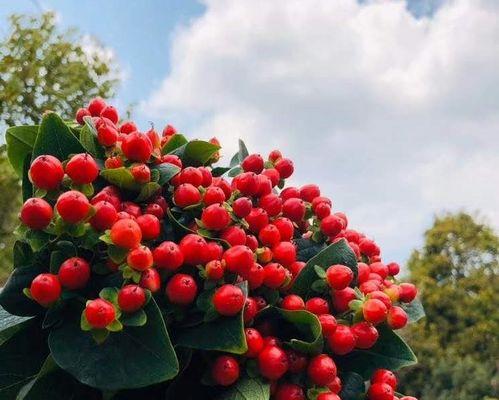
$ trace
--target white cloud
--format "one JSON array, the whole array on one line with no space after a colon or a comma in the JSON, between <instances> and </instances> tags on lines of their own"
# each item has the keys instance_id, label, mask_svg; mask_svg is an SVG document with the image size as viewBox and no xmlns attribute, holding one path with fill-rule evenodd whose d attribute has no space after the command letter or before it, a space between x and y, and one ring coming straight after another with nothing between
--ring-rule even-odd
<instances>
[{"instance_id":1,"label":"white cloud","mask_svg":"<svg viewBox=\"0 0 499 400\"><path fill-rule=\"evenodd\" d=\"M417 243L434 213L446 209L481 210L499 227L499 72L499 9L496 2L488 0L455 0L444 3L431 18L415 18L407 9L404 1L374 1L361 5L355 0L278 0L272 1L208 0L205 14L177 32L171 52L171 69L161 85L141 107L151 117L169 115L176 117L178 125L201 137L218 136L231 151L238 136L246 139L251 150L262 152L278 147L295 160L297 171L294 181L298 184L315 181L332 197L336 208L348 212L352 226L364 229L381 243L386 255L402 261Z\"/></svg>"}]
</instances>

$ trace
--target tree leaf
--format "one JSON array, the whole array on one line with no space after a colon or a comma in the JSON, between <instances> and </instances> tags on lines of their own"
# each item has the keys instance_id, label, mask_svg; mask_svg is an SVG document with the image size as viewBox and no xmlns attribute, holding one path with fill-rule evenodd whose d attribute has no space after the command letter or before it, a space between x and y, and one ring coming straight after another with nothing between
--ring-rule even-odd
<instances>
[{"instance_id":1,"label":"tree leaf","mask_svg":"<svg viewBox=\"0 0 499 400\"><path fill-rule=\"evenodd\" d=\"M24 161L23 165L22 182L22 195L23 201L25 201L32 197L33 197L33 185L30 180L29 177L29 171L31 159L31 154L27 154Z\"/></svg>"},{"instance_id":2,"label":"tree leaf","mask_svg":"<svg viewBox=\"0 0 499 400\"><path fill-rule=\"evenodd\" d=\"M28 266L24 267L16 268L11 274L8 280L0 293L0 305L7 311L12 314L22 316L33 316L45 311L42 307L35 302L24 295L23 289L29 287L33 279L42 271L36 267Z\"/></svg>"},{"instance_id":3,"label":"tree leaf","mask_svg":"<svg viewBox=\"0 0 499 400\"><path fill-rule=\"evenodd\" d=\"M96 158L101 159L105 159L105 152L103 148L98 141L97 137L97 133L92 125L93 125L92 118L85 118L85 124L82 128L80 132L79 139L82 145L86 151Z\"/></svg>"},{"instance_id":4,"label":"tree leaf","mask_svg":"<svg viewBox=\"0 0 499 400\"><path fill-rule=\"evenodd\" d=\"M5 138L7 146L7 154L10 162L19 177L22 177L23 173L23 167L27 156L31 156L38 132L40 126L36 125L29 126L26 125L22 126L9 127L6 131Z\"/></svg>"},{"instance_id":5,"label":"tree leaf","mask_svg":"<svg viewBox=\"0 0 499 400\"><path fill-rule=\"evenodd\" d=\"M420 300L419 299L415 299L410 303L409 304L405 303L401 303L400 305L406 312L408 316L408 319L409 323L413 323L418 321L424 317L426 316L425 311L423 306Z\"/></svg>"},{"instance_id":6,"label":"tree leaf","mask_svg":"<svg viewBox=\"0 0 499 400\"><path fill-rule=\"evenodd\" d=\"M342 264L348 266L354 272L355 280L357 276L357 262L354 254L344 239L330 245L308 260L306 265L297 277L292 287L291 292L306 298L313 293L311 288L313 283L317 278L315 267L317 265L321 267L325 270L331 265L336 264Z\"/></svg>"},{"instance_id":7,"label":"tree leaf","mask_svg":"<svg viewBox=\"0 0 499 400\"><path fill-rule=\"evenodd\" d=\"M231 158L230 167L235 167L241 164L244 159L249 155L249 153L245 144L243 140L239 139L238 142L238 152Z\"/></svg>"},{"instance_id":8,"label":"tree leaf","mask_svg":"<svg viewBox=\"0 0 499 400\"><path fill-rule=\"evenodd\" d=\"M100 175L106 180L110 183L118 187L123 189L137 191L140 189L141 185L136 182L133 176L129 170L123 166L119 168L109 169L105 169L101 171Z\"/></svg>"},{"instance_id":9,"label":"tree leaf","mask_svg":"<svg viewBox=\"0 0 499 400\"><path fill-rule=\"evenodd\" d=\"M52 155L62 161L68 158L70 154L84 153L86 151L71 131L70 129L58 115L54 113L47 113L43 118L36 140L34 144L32 157L33 159L41 155L47 154Z\"/></svg>"},{"instance_id":10,"label":"tree leaf","mask_svg":"<svg viewBox=\"0 0 499 400\"><path fill-rule=\"evenodd\" d=\"M294 240L294 242L297 248L297 258L299 261L306 262L313 257L326 248L326 245L323 243L318 243L310 239L303 238L299 238Z\"/></svg>"},{"instance_id":11,"label":"tree leaf","mask_svg":"<svg viewBox=\"0 0 499 400\"><path fill-rule=\"evenodd\" d=\"M164 163L157 166L151 168L151 172L156 171L158 171L160 175L159 179L157 182L160 186L164 186L166 184L180 171L179 167L173 164L168 163Z\"/></svg>"},{"instance_id":12,"label":"tree leaf","mask_svg":"<svg viewBox=\"0 0 499 400\"><path fill-rule=\"evenodd\" d=\"M0 345L2 344L11 337L17 332L26 327L32 321L32 317L22 317L10 314L0 306Z\"/></svg>"},{"instance_id":13,"label":"tree leaf","mask_svg":"<svg viewBox=\"0 0 499 400\"><path fill-rule=\"evenodd\" d=\"M317 354L321 352L323 348L323 341L321 324L315 315L305 310L298 310L294 311L286 310L276 307L270 306L260 312L257 319L266 319L270 318L273 322L279 326L280 336L290 347L300 352L308 354Z\"/></svg>"},{"instance_id":14,"label":"tree leaf","mask_svg":"<svg viewBox=\"0 0 499 400\"><path fill-rule=\"evenodd\" d=\"M256 378L242 377L233 385L224 391L221 395L217 397L220 400L268 400L270 397L270 383L264 382L262 378Z\"/></svg>"},{"instance_id":15,"label":"tree leaf","mask_svg":"<svg viewBox=\"0 0 499 400\"><path fill-rule=\"evenodd\" d=\"M222 176L232 168L229 167L216 167L212 169L212 176L217 177L218 177Z\"/></svg>"},{"instance_id":16,"label":"tree leaf","mask_svg":"<svg viewBox=\"0 0 499 400\"><path fill-rule=\"evenodd\" d=\"M403 339L385 325L377 326L379 337L377 342L371 349L363 350L355 350L347 355L334 358L339 366L340 370L358 373L363 379L368 380L376 369L382 368L394 371L413 364L417 363L417 359L413 352Z\"/></svg>"},{"instance_id":17,"label":"tree leaf","mask_svg":"<svg viewBox=\"0 0 499 400\"><path fill-rule=\"evenodd\" d=\"M173 151L171 153L176 155L180 157L185 165L198 166L206 164L212 157L221 147L208 142L199 140L194 140L189 142L184 145L177 148Z\"/></svg>"},{"instance_id":18,"label":"tree leaf","mask_svg":"<svg viewBox=\"0 0 499 400\"><path fill-rule=\"evenodd\" d=\"M97 345L90 333L81 331L79 314L72 312L68 314L68 318L62 325L51 332L49 338L49 346L55 361L59 366L72 375L82 383L99 389L109 391L142 387L166 381L177 375L179 368L178 361L159 309L152 298L144 310L147 314L148 321L145 327L126 327L123 331L110 334L103 344Z\"/></svg>"},{"instance_id":19,"label":"tree leaf","mask_svg":"<svg viewBox=\"0 0 499 400\"><path fill-rule=\"evenodd\" d=\"M247 346L244 331L243 310L239 314L233 317L222 317L210 322L205 322L191 327L179 328L173 333L175 345L194 349L220 351L237 354L244 354L247 350ZM246 281L238 285L243 291L246 297L248 292Z\"/></svg>"},{"instance_id":20,"label":"tree leaf","mask_svg":"<svg viewBox=\"0 0 499 400\"><path fill-rule=\"evenodd\" d=\"M32 259L33 253L30 246L26 243L19 240L15 242L13 250L13 254L14 266L15 268L23 266L28 266L32 265Z\"/></svg>"},{"instance_id":21,"label":"tree leaf","mask_svg":"<svg viewBox=\"0 0 499 400\"><path fill-rule=\"evenodd\" d=\"M120 318L121 323L125 326L134 326L136 327L145 325L147 322L147 314L142 309L130 314L124 312Z\"/></svg>"},{"instance_id":22,"label":"tree leaf","mask_svg":"<svg viewBox=\"0 0 499 400\"><path fill-rule=\"evenodd\" d=\"M188 141L183 134L174 134L169 140L162 149L162 155L166 154L171 153L176 149L184 145L189 142Z\"/></svg>"},{"instance_id":23,"label":"tree leaf","mask_svg":"<svg viewBox=\"0 0 499 400\"><path fill-rule=\"evenodd\" d=\"M135 202L143 202L148 199L150 198L161 190L161 187L159 183L153 182L149 182L145 184L144 184L140 190L140 191L139 195L135 198Z\"/></svg>"},{"instance_id":24,"label":"tree leaf","mask_svg":"<svg viewBox=\"0 0 499 400\"><path fill-rule=\"evenodd\" d=\"M340 393L340 398L343 400L357 400L360 398L362 398L365 393L365 386L364 379L359 374L352 372L345 373L341 377L342 389Z\"/></svg>"}]
</instances>

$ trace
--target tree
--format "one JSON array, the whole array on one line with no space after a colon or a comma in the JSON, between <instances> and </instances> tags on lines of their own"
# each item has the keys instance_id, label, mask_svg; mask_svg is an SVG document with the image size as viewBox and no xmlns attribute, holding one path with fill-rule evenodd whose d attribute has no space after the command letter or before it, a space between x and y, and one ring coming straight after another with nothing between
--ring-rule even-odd
<instances>
[{"instance_id":1,"label":"tree","mask_svg":"<svg viewBox=\"0 0 499 400\"><path fill-rule=\"evenodd\" d=\"M53 110L68 119L72 119L77 108L86 103L94 96L111 97L118 82L118 70L111 53L93 40L79 36L74 29L62 32L57 28L54 13L45 13L39 16L12 15L10 19L10 31L6 38L0 42L0 122L0 126L6 127L23 124L38 124L45 110ZM7 160L4 147L0 151L0 203L3 207L0 211L0 283L10 268L12 258L11 253L13 241L12 231L17 222L17 212L20 201L20 184Z\"/></svg>"},{"instance_id":2,"label":"tree","mask_svg":"<svg viewBox=\"0 0 499 400\"><path fill-rule=\"evenodd\" d=\"M433 225L425 234L425 243L422 249L414 251L408 263L410 278L420 289L427 316L425 321L410 328L406 334L414 344L414 349L421 363L403 375L401 392L438 400L453 398L463 400L479 400L498 397L497 387L498 383L497 358L499 351L498 337L499 327L499 313L497 309L497 293L499 289L499 238L491 227L464 213L444 215L436 218Z\"/></svg>"}]
</instances>

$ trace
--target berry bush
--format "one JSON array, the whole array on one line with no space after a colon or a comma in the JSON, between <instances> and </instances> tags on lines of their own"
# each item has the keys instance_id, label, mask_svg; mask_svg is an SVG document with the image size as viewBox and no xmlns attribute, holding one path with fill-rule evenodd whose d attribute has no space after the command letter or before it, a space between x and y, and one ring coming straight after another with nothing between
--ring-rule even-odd
<instances>
[{"instance_id":1,"label":"berry bush","mask_svg":"<svg viewBox=\"0 0 499 400\"><path fill-rule=\"evenodd\" d=\"M14 270L0 294L0 388L1 399L113 399L146 398L153 399L298 400L413 400L397 391L397 379L393 372L417 361L412 351L396 331L424 316L415 285L398 281L399 264L383 262L378 244L364 234L349 227L347 215L336 211L330 198L324 197L317 185L285 186L294 171L293 162L274 149L265 159L256 153L249 154L242 140L229 166L222 166L219 142L214 138L208 141L189 140L169 124L159 135L153 128L141 133L132 121L120 121L117 109L98 98L77 112L76 121L64 121L55 113L46 113L40 125L11 127L6 134L9 159L22 180L23 203L14 251Z\"/></svg>"}]
</instances>

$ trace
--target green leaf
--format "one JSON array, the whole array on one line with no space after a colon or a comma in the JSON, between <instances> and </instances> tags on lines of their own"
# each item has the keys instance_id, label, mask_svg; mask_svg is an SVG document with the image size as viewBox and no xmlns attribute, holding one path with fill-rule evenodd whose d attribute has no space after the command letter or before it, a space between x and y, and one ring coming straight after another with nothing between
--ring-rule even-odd
<instances>
[{"instance_id":1,"label":"green leaf","mask_svg":"<svg viewBox=\"0 0 499 400\"><path fill-rule=\"evenodd\" d=\"M27 326L32 321L32 317L22 317L10 314L0 306L0 345L2 344L16 333Z\"/></svg>"},{"instance_id":2,"label":"green leaf","mask_svg":"<svg viewBox=\"0 0 499 400\"><path fill-rule=\"evenodd\" d=\"M340 393L340 398L343 400L357 400L360 398L362 398L365 393L365 386L364 379L358 374L350 372L341 376L342 389Z\"/></svg>"},{"instance_id":3,"label":"green leaf","mask_svg":"<svg viewBox=\"0 0 499 400\"><path fill-rule=\"evenodd\" d=\"M304 310L291 311L271 306L259 312L258 319L269 319L279 326L281 337L290 347L300 352L308 354L319 354L323 348L322 328L318 319L314 314Z\"/></svg>"},{"instance_id":4,"label":"green leaf","mask_svg":"<svg viewBox=\"0 0 499 400\"><path fill-rule=\"evenodd\" d=\"M140 190L141 185L135 181L134 177L129 170L125 167L118 168L110 169L105 169L100 172L101 176L110 183L122 189L136 191Z\"/></svg>"},{"instance_id":5,"label":"green leaf","mask_svg":"<svg viewBox=\"0 0 499 400\"><path fill-rule=\"evenodd\" d=\"M14 245L13 252L14 267L28 266L32 265L32 259L33 253L30 246L26 243L21 241L16 241Z\"/></svg>"},{"instance_id":6,"label":"green leaf","mask_svg":"<svg viewBox=\"0 0 499 400\"><path fill-rule=\"evenodd\" d=\"M417 363L417 359L413 352L403 339L385 325L377 326L379 334L378 340L372 348L365 350L355 350L347 355L343 356L338 356L335 360L338 364L340 370L354 372L362 376L363 379L368 380L376 369L382 368L395 371L407 366Z\"/></svg>"},{"instance_id":7,"label":"green leaf","mask_svg":"<svg viewBox=\"0 0 499 400\"><path fill-rule=\"evenodd\" d=\"M319 278L324 279L326 278L326 271L321 267L317 265L314 265L314 269L316 273Z\"/></svg>"},{"instance_id":8,"label":"green leaf","mask_svg":"<svg viewBox=\"0 0 499 400\"><path fill-rule=\"evenodd\" d=\"M71 131L70 129L58 115L54 113L49 113L44 115L39 131L38 135L34 144L32 157L33 159L41 155L47 154L52 155L62 161L68 158L70 154L84 153L86 151Z\"/></svg>"},{"instance_id":9,"label":"green leaf","mask_svg":"<svg viewBox=\"0 0 499 400\"><path fill-rule=\"evenodd\" d=\"M49 347L57 364L72 375L82 383L103 390L110 391L142 387L166 381L176 376L179 370L179 365L160 311L152 298L144 310L147 314L148 322L146 326L140 327L127 327L123 331L111 334L102 344L98 345L89 333L81 331L79 315L69 314L68 318L61 327L54 329L49 335Z\"/></svg>"},{"instance_id":10,"label":"green leaf","mask_svg":"<svg viewBox=\"0 0 499 400\"><path fill-rule=\"evenodd\" d=\"M141 186L139 195L135 198L135 202L143 202L159 192L161 189L161 185L155 182L149 182Z\"/></svg>"},{"instance_id":11,"label":"green leaf","mask_svg":"<svg viewBox=\"0 0 499 400\"><path fill-rule=\"evenodd\" d=\"M7 155L11 164L19 177L22 177L24 165L27 158L30 159L39 129L38 125L29 126L23 125L25 126L18 126L7 128L5 138L7 146Z\"/></svg>"},{"instance_id":12,"label":"green leaf","mask_svg":"<svg viewBox=\"0 0 499 400\"><path fill-rule=\"evenodd\" d=\"M50 260L50 272L54 274L58 274L61 265L67 258L65 254L61 251L55 251L51 253Z\"/></svg>"},{"instance_id":13,"label":"green leaf","mask_svg":"<svg viewBox=\"0 0 499 400\"><path fill-rule=\"evenodd\" d=\"M320 252L308 260L306 265L297 277L290 291L307 299L312 292L311 286L317 278L317 275L315 267L317 265L321 267L325 270L330 266L334 264L342 264L348 266L354 272L355 280L357 276L357 262L354 254L344 239L330 245Z\"/></svg>"},{"instance_id":14,"label":"green leaf","mask_svg":"<svg viewBox=\"0 0 499 400\"><path fill-rule=\"evenodd\" d=\"M208 142L199 140L193 140L177 148L173 151L171 153L179 156L182 160L185 165L199 166L207 163L212 157L221 147Z\"/></svg>"},{"instance_id":15,"label":"green leaf","mask_svg":"<svg viewBox=\"0 0 499 400\"><path fill-rule=\"evenodd\" d=\"M425 313L424 308L420 300L419 299L415 299L410 303L409 304L405 303L400 304L401 308L403 308L406 312L408 316L408 319L409 323L413 323L418 321L424 317L425 317Z\"/></svg>"},{"instance_id":16,"label":"green leaf","mask_svg":"<svg viewBox=\"0 0 499 400\"><path fill-rule=\"evenodd\" d=\"M22 193L23 201L25 201L30 198L33 197L33 185L30 180L29 177L29 171L31 159L31 154L27 154L24 161L23 165L22 182Z\"/></svg>"},{"instance_id":17,"label":"green leaf","mask_svg":"<svg viewBox=\"0 0 499 400\"><path fill-rule=\"evenodd\" d=\"M86 125L82 127L79 138L82 145L88 153L89 153L94 157L100 159L105 159L105 152L103 147L99 144L96 133L94 129L88 125L86 120Z\"/></svg>"},{"instance_id":18,"label":"green leaf","mask_svg":"<svg viewBox=\"0 0 499 400\"><path fill-rule=\"evenodd\" d=\"M262 378L256 378L242 377L233 385L224 391L224 393L217 397L220 400L268 400L270 397L270 383L264 382Z\"/></svg>"},{"instance_id":19,"label":"green leaf","mask_svg":"<svg viewBox=\"0 0 499 400\"><path fill-rule=\"evenodd\" d=\"M326 248L326 245L323 243L318 243L312 240L303 238L299 238L294 240L294 242L297 248L297 258L299 261L306 262L313 257Z\"/></svg>"},{"instance_id":20,"label":"green leaf","mask_svg":"<svg viewBox=\"0 0 499 400\"><path fill-rule=\"evenodd\" d=\"M238 141L238 147L239 145L238 151L232 158L230 163L230 167L235 167L241 164L244 159L249 155L249 153L244 142L240 138Z\"/></svg>"},{"instance_id":21,"label":"green leaf","mask_svg":"<svg viewBox=\"0 0 499 400\"><path fill-rule=\"evenodd\" d=\"M29 266L25 267L16 268L11 274L5 285L0 292L0 305L9 313L21 316L33 316L45 311L42 307L35 302L24 295L23 289L29 287L33 279L42 271L36 267Z\"/></svg>"},{"instance_id":22,"label":"green leaf","mask_svg":"<svg viewBox=\"0 0 499 400\"><path fill-rule=\"evenodd\" d=\"M122 263L126 258L129 251L128 249L119 247L114 245L109 245L108 248L108 254L112 261L118 264Z\"/></svg>"},{"instance_id":23,"label":"green leaf","mask_svg":"<svg viewBox=\"0 0 499 400\"><path fill-rule=\"evenodd\" d=\"M159 173L159 180L156 182L161 186L163 186L169 182L180 170L181 169L177 166L169 163L164 163L157 166L151 168L151 172L156 171L160 172Z\"/></svg>"},{"instance_id":24,"label":"green leaf","mask_svg":"<svg viewBox=\"0 0 499 400\"><path fill-rule=\"evenodd\" d=\"M235 177L243 172L244 172L242 168L238 166L235 167L229 170L228 175L230 177Z\"/></svg>"},{"instance_id":25,"label":"green leaf","mask_svg":"<svg viewBox=\"0 0 499 400\"><path fill-rule=\"evenodd\" d=\"M226 173L230 170L231 170L231 167L216 167L212 169L212 176L217 177L223 176Z\"/></svg>"},{"instance_id":26,"label":"green leaf","mask_svg":"<svg viewBox=\"0 0 499 400\"><path fill-rule=\"evenodd\" d=\"M99 297L110 302L114 304L117 304L118 300L118 289L114 287L107 287L102 289L99 293Z\"/></svg>"},{"instance_id":27,"label":"green leaf","mask_svg":"<svg viewBox=\"0 0 499 400\"><path fill-rule=\"evenodd\" d=\"M162 149L162 155L167 154L172 152L176 149L180 147L185 145L188 141L183 134L174 134L169 140Z\"/></svg>"},{"instance_id":28,"label":"green leaf","mask_svg":"<svg viewBox=\"0 0 499 400\"><path fill-rule=\"evenodd\" d=\"M237 354L244 354L247 350L247 346L244 331L243 310L239 314L233 317L220 317L214 321L202 323L191 327L179 328L173 333L175 345L195 349L205 350L222 351ZM246 297L248 292L247 285L247 281L239 284Z\"/></svg>"},{"instance_id":29,"label":"green leaf","mask_svg":"<svg viewBox=\"0 0 499 400\"><path fill-rule=\"evenodd\" d=\"M147 314L142 309L130 314L124 312L120 318L121 323L125 326L136 326L134 327L144 326L147 322Z\"/></svg>"}]
</instances>

